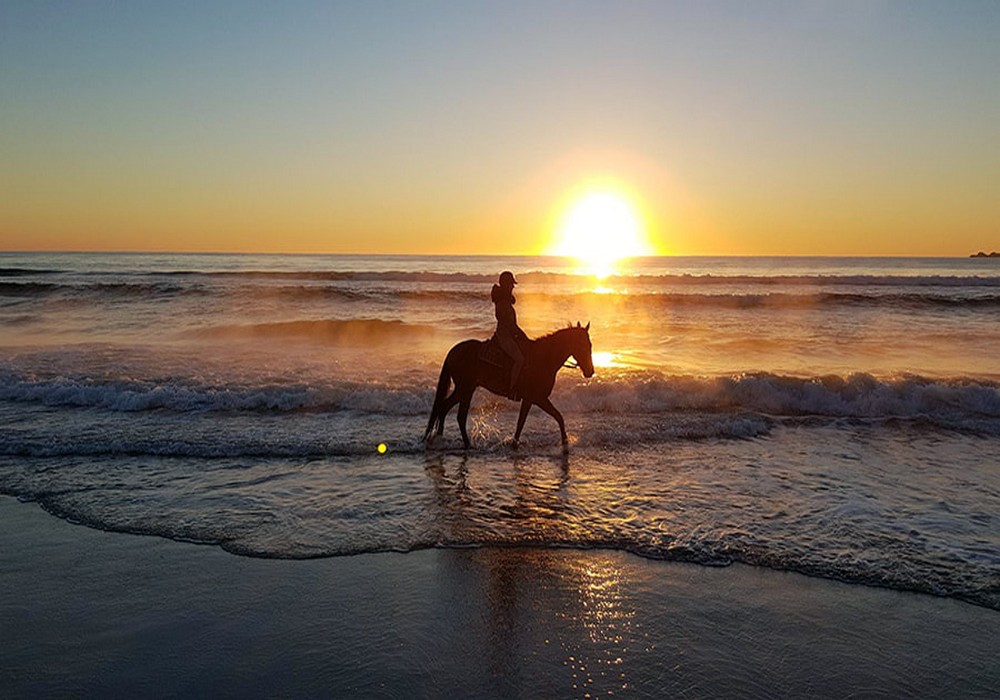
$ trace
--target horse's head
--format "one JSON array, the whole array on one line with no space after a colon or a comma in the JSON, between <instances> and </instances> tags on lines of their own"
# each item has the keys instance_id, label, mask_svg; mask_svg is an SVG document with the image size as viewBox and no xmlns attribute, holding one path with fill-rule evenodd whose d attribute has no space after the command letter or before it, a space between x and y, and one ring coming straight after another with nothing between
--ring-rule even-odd
<instances>
[{"instance_id":1,"label":"horse's head","mask_svg":"<svg viewBox=\"0 0 1000 700\"><path fill-rule=\"evenodd\" d=\"M589 334L590 322L585 326L581 326L579 322L575 326L571 326L570 329L573 338L571 348L571 354L579 366L585 378L593 377L594 371L592 356L592 346Z\"/></svg>"}]
</instances>

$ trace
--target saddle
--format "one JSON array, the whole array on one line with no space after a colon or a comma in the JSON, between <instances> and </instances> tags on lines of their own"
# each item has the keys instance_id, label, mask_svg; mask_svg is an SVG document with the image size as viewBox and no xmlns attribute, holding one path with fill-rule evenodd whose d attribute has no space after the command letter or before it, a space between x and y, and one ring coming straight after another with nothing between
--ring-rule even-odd
<instances>
[{"instance_id":1,"label":"saddle","mask_svg":"<svg viewBox=\"0 0 1000 700\"><path fill-rule=\"evenodd\" d=\"M494 335L481 346L478 357L481 362L501 369L508 373L512 366L513 360L505 353Z\"/></svg>"}]
</instances>

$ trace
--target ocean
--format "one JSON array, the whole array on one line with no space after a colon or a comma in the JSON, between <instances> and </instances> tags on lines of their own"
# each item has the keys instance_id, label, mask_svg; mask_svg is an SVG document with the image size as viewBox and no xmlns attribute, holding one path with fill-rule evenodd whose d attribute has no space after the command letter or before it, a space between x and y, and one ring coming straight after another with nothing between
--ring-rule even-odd
<instances>
[{"instance_id":1,"label":"ocean","mask_svg":"<svg viewBox=\"0 0 1000 700\"><path fill-rule=\"evenodd\" d=\"M2 253L0 262L0 492L38 503L56 516L93 527L215 545L237 554L270 558L311 558L444 547L522 546L616 549L651 558L720 566L738 562L849 582L952 597L1000 611L1000 262L995 259L672 257L634 259L600 280L563 259L539 257L322 256ZM495 326L489 288L505 268L515 272L518 320L531 337L579 322L589 323L597 373L588 380L571 367L561 370L551 399L566 417L570 446L564 453L554 421L536 408L529 417L519 450L510 448L518 404L480 390L469 415L473 449L464 451L452 412L442 438L428 447L421 441L442 360L450 347L465 338L487 339Z\"/></svg>"}]
</instances>

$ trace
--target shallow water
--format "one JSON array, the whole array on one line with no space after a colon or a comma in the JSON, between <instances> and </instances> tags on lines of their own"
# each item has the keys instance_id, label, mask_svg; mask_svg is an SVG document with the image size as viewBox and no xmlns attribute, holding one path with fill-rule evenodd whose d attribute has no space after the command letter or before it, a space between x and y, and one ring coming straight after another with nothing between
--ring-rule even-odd
<instances>
[{"instance_id":1,"label":"shallow water","mask_svg":"<svg viewBox=\"0 0 1000 700\"><path fill-rule=\"evenodd\" d=\"M611 547L649 556L718 565L738 561L856 582L945 595L1000 609L1000 450L1000 267L992 260L946 259L665 258L641 260L612 277L596 280L554 258L69 255L3 254L0 268L0 489L96 527L216 543L233 552L283 559L475 544ZM480 392L469 420L476 449L465 455L450 417L443 438L428 449L420 442L441 361L452 343L492 332L489 286L504 268L516 270L520 324L535 337L576 320L590 323L597 375L588 380L569 368L561 371L552 399L566 416L571 450L563 455L554 422L539 411L530 415L520 452L509 449L517 405Z\"/></svg>"}]
</instances>

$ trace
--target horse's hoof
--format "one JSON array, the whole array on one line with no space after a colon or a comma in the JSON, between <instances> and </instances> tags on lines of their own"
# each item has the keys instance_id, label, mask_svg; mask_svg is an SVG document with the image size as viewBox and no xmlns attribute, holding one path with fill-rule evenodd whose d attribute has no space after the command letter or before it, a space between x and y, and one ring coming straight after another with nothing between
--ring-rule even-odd
<instances>
[{"instance_id":1,"label":"horse's hoof","mask_svg":"<svg viewBox=\"0 0 1000 700\"><path fill-rule=\"evenodd\" d=\"M511 445L511 449L515 451L519 449L519 442L515 440L516 441L512 441Z\"/></svg>"}]
</instances>

